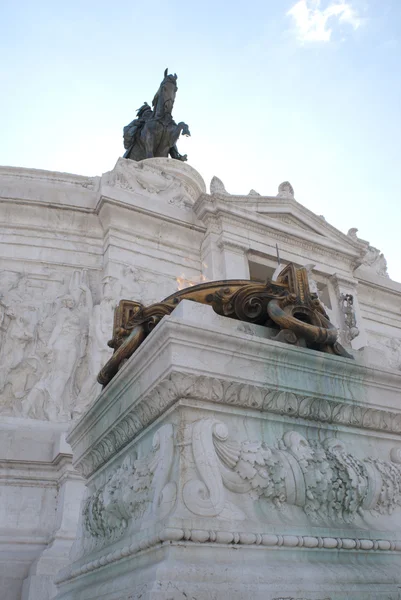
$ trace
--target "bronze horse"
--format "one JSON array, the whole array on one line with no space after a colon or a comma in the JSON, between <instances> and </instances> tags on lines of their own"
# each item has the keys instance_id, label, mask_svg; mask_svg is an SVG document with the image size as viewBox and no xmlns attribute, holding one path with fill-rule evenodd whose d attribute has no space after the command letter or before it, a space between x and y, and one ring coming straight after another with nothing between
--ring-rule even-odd
<instances>
[{"instance_id":1,"label":"bronze horse","mask_svg":"<svg viewBox=\"0 0 401 600\"><path fill-rule=\"evenodd\" d=\"M146 102L137 112L137 118L124 128L124 144L126 151L124 158L140 161L146 158L159 157L171 157L183 161L187 160L187 155L180 155L176 147L176 143L181 133L186 136L190 136L188 125L183 122L176 124L172 117L172 111L177 90L177 75L168 74L168 68L164 73L164 78L152 101L153 110Z\"/></svg>"}]
</instances>

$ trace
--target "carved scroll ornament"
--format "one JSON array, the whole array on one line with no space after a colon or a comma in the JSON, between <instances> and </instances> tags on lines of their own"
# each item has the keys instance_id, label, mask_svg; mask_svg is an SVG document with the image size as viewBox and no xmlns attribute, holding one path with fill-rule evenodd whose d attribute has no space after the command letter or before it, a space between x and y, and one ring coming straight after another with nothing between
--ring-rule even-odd
<instances>
[{"instance_id":1,"label":"carved scroll ornament","mask_svg":"<svg viewBox=\"0 0 401 600\"><path fill-rule=\"evenodd\" d=\"M205 283L179 291L159 303L146 307L137 302L125 300L121 301L115 312L113 337L109 344L114 350L114 354L98 375L98 381L103 385L107 385L125 362L135 351L160 320L171 313L181 300L185 299L209 305L220 315L273 328L278 330L277 340L347 357L352 358L337 341L338 331L330 321L316 294L310 292L307 271L303 268L297 268L292 264L288 264L283 270L276 281L269 280L265 283L256 283L245 280L228 280Z\"/></svg>"},{"instance_id":2,"label":"carved scroll ornament","mask_svg":"<svg viewBox=\"0 0 401 600\"><path fill-rule=\"evenodd\" d=\"M391 461L369 458L360 460L348 451L344 443L336 438L328 438L322 443L311 443L297 431L287 431L275 447L262 442L238 441L230 438L225 424L213 418L207 418L194 423L192 431L192 450L195 463L200 479L188 480L183 489L183 498L186 506L194 514L207 517L218 516L228 504L224 488L236 493L249 494L255 499L266 499L278 508L284 504L299 506L313 520L352 523L358 514L363 515L366 510L382 514L391 514L396 507L401 505L401 465L400 450L395 447L391 453Z\"/></svg>"}]
</instances>

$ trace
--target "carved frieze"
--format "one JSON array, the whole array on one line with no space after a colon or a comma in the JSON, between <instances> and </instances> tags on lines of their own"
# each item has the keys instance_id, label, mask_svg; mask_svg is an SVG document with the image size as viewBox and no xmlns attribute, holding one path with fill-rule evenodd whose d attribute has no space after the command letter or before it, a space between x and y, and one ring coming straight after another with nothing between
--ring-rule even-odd
<instances>
[{"instance_id":1,"label":"carved frieze","mask_svg":"<svg viewBox=\"0 0 401 600\"><path fill-rule=\"evenodd\" d=\"M160 544L190 541L196 544L210 543L300 549L387 552L401 552L401 542L390 539L337 536L293 535L268 532L262 516L259 531L249 530L245 524L246 514L235 505L240 496L246 496L248 505L266 501L279 511L286 505L298 506L314 524L345 527L359 516L365 517L368 512L389 515L401 505L401 446L393 448L388 461L366 456L359 459L339 438L329 437L320 442L308 440L297 431L290 430L272 443L242 439L230 435L228 425L213 417L207 417L183 426L188 435L175 435L171 424L164 425L155 433L152 451L138 460L130 451L122 463L106 480L100 475L97 491L92 491L83 504L80 532L73 553L77 565L62 574L60 583ZM179 494L186 508L196 519L196 528L186 516L181 527L177 526L181 518ZM183 446L191 453L192 463L183 462L176 471L171 468L176 457L181 462ZM121 539L129 543L115 547L110 552L99 555L97 551ZM220 528L216 523L210 528L210 518L221 518L227 525ZM95 559L85 563L78 559L95 552ZM244 522L243 529L232 528L231 523ZM175 519L172 527L166 519L171 516Z\"/></svg>"},{"instance_id":2,"label":"carved frieze","mask_svg":"<svg viewBox=\"0 0 401 600\"><path fill-rule=\"evenodd\" d=\"M169 407L180 399L187 398L268 412L293 418L299 417L308 420L394 433L401 433L401 413L394 412L367 407L361 404L338 401L312 396L307 396L291 392L201 376L182 373L172 373L136 404L135 409L129 412L114 425L116 434L109 432L93 447L75 462L75 466L85 476L89 476L132 439L140 431L153 421Z\"/></svg>"},{"instance_id":3,"label":"carved frieze","mask_svg":"<svg viewBox=\"0 0 401 600\"><path fill-rule=\"evenodd\" d=\"M312 521L352 523L357 516L369 511L390 515L401 503L401 462L399 458L399 447L390 454L393 460L385 461L369 457L360 460L352 454L341 440L329 436L322 442L310 442L297 431L287 431L275 446L264 442L238 441L230 437L225 423L213 418L207 418L195 422L192 427L192 446L193 458L200 478L188 480L183 489L183 497L186 507L193 513L202 517L218 517L227 507L226 489L237 494L248 494L255 499L267 500L277 507L286 504L299 506Z\"/></svg>"},{"instance_id":4,"label":"carved frieze","mask_svg":"<svg viewBox=\"0 0 401 600\"><path fill-rule=\"evenodd\" d=\"M3 273L0 301L0 413L4 415L54 421L68 421L80 415L101 390L96 380L97 372L110 356L111 352L107 345L117 300L121 295L121 286L116 277L106 276L103 280L99 303L95 303L97 282L92 280L87 270L75 270L56 274L52 272L32 275L8 272Z\"/></svg>"}]
</instances>

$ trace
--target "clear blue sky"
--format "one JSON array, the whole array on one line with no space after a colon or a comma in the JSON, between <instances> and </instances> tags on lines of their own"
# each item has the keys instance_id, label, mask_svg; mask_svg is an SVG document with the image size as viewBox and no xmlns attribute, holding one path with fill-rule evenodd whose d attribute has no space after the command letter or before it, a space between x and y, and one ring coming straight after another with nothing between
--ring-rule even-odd
<instances>
[{"instance_id":1,"label":"clear blue sky","mask_svg":"<svg viewBox=\"0 0 401 600\"><path fill-rule=\"evenodd\" d=\"M247 193L252 187L262 194L276 194L279 182L288 179L294 187L297 200L346 233L350 227L359 227L358 235L382 250L387 258L391 278L401 281L401 76L401 0L287 0L211 1L155 0L151 2L87 0L21 2L3 2L0 14L1 84L0 109L1 129L0 164L96 175L111 169L122 152L122 127L130 121L144 100L150 103L166 68L178 74L178 91L173 117L188 122L193 138L180 140L179 151L188 153L190 165L199 171L208 185L213 174L221 178L231 193Z\"/></svg>"}]
</instances>

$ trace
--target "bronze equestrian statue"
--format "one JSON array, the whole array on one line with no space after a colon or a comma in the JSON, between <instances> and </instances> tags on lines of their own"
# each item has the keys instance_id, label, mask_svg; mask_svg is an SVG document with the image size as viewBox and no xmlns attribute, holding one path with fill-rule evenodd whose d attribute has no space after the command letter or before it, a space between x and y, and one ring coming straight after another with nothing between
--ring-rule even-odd
<instances>
[{"instance_id":1,"label":"bronze equestrian statue","mask_svg":"<svg viewBox=\"0 0 401 600\"><path fill-rule=\"evenodd\" d=\"M145 102L137 112L137 118L123 129L124 145L126 151L123 158L139 161L147 158L158 157L166 157L170 156L176 160L187 161L187 155L182 155L177 151L176 143L181 133L190 137L190 132L187 124L183 122L176 124L172 117L172 111L177 90L177 75L168 74L168 68L164 73L164 78L152 102L153 109Z\"/></svg>"}]
</instances>

